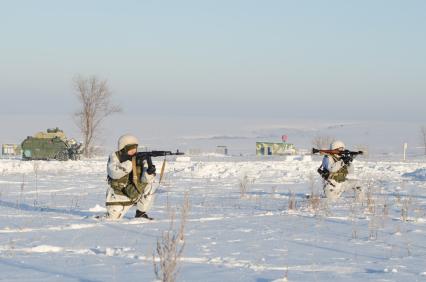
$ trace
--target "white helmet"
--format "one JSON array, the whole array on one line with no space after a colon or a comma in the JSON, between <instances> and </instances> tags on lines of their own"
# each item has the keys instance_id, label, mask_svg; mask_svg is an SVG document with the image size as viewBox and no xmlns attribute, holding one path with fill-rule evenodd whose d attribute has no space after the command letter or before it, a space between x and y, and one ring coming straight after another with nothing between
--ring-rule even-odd
<instances>
[{"instance_id":1,"label":"white helmet","mask_svg":"<svg viewBox=\"0 0 426 282\"><path fill-rule=\"evenodd\" d=\"M120 137L118 141L118 149L119 151L123 149L125 146L130 145L138 145L139 141L138 140L135 136L129 134L125 134Z\"/></svg>"},{"instance_id":2,"label":"white helmet","mask_svg":"<svg viewBox=\"0 0 426 282\"><path fill-rule=\"evenodd\" d=\"M342 141L338 140L335 141L330 144L330 150L342 149L343 150L345 149L345 145Z\"/></svg>"}]
</instances>

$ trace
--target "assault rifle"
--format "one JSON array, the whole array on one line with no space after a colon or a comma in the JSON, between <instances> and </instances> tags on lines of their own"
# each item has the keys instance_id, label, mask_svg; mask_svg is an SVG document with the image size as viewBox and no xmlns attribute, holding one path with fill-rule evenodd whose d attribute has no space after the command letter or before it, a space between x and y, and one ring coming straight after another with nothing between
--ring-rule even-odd
<instances>
[{"instance_id":1,"label":"assault rifle","mask_svg":"<svg viewBox=\"0 0 426 282\"><path fill-rule=\"evenodd\" d=\"M144 161L147 161L148 166L147 171L148 174L155 174L156 170L155 166L152 161L153 156L154 157L159 157L173 155L184 155L184 153L177 150L176 152L168 151L153 151L137 152L136 155L136 163L142 167L143 167Z\"/></svg>"}]
</instances>

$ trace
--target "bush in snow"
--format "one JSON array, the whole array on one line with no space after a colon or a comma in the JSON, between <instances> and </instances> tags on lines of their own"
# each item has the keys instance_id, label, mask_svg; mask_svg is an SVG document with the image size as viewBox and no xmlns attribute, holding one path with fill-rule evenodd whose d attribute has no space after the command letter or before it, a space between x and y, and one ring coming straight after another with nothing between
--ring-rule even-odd
<instances>
[{"instance_id":1,"label":"bush in snow","mask_svg":"<svg viewBox=\"0 0 426 282\"><path fill-rule=\"evenodd\" d=\"M153 254L154 271L157 278L158 279L164 282L172 282L176 280L179 269L179 263L185 246L184 237L184 232L188 214L190 207L189 198L189 194L185 192L184 201L181 208L180 226L178 230L175 230L175 222L176 214L175 210L170 209L169 204L167 208L169 212L170 220L170 224L168 230L164 231L162 237L157 240L156 250Z\"/></svg>"}]
</instances>

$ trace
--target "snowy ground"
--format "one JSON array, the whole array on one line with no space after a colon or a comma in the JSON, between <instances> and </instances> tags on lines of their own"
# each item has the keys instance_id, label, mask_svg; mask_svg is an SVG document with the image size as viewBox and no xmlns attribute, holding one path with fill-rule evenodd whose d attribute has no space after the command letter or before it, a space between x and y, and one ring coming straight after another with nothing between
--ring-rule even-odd
<instances>
[{"instance_id":1,"label":"snowy ground","mask_svg":"<svg viewBox=\"0 0 426 282\"><path fill-rule=\"evenodd\" d=\"M160 188L154 207L150 214L157 220L150 222L133 219L134 209L120 222L98 221L91 216L103 214L105 190L105 171L106 159L72 162L22 162L18 160L0 160L0 278L10 281L155 281L152 256L157 240L170 225L166 205L168 199L171 206L181 207L185 192L189 192L191 206L185 229L185 245L178 281L285 281L343 281L426 281L426 164L422 162L384 162L361 159L355 162L355 174L366 193L364 198L358 199L350 191L334 204L316 197L320 192L321 181L315 172L321 159L308 157L301 158L286 158L202 157L189 160L184 158L169 162L165 182ZM306 193L315 195L307 200ZM293 202L295 198L295 208L289 208ZM244 194L241 190L241 185L246 189Z\"/></svg>"}]
</instances>

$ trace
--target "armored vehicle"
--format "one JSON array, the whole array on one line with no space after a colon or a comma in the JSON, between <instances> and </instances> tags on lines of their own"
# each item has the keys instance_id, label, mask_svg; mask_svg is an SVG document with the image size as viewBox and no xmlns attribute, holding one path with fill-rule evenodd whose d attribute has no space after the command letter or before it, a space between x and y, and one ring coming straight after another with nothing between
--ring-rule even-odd
<instances>
[{"instance_id":1,"label":"armored vehicle","mask_svg":"<svg viewBox=\"0 0 426 282\"><path fill-rule=\"evenodd\" d=\"M77 142L73 139L67 139L63 131L58 128L53 129L47 129L47 132L40 132L32 136L28 136L21 144L23 160L56 160L65 161L70 159L73 160L79 160L82 152L82 144Z\"/></svg>"}]
</instances>

